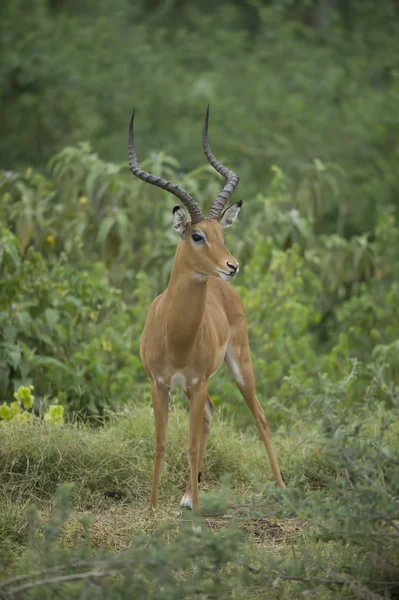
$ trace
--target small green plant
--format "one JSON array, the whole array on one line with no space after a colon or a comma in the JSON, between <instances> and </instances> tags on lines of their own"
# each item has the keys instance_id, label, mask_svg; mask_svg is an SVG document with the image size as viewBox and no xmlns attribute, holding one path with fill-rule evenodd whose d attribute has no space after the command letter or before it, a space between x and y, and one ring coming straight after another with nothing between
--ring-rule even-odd
<instances>
[{"instance_id":1,"label":"small green plant","mask_svg":"<svg viewBox=\"0 0 399 600\"><path fill-rule=\"evenodd\" d=\"M45 421L50 423L53 425L59 425L63 424L64 420L64 407L61 405L54 404L49 406L48 411L45 413L44 418Z\"/></svg>"},{"instance_id":2,"label":"small green plant","mask_svg":"<svg viewBox=\"0 0 399 600\"><path fill-rule=\"evenodd\" d=\"M32 386L20 386L18 390L14 394L15 400L8 404L4 402L0 407L0 419L5 422L18 423L23 424L31 421L35 416L32 410L34 406L34 402L35 398L32 394L34 387ZM47 410L41 414L45 421L55 425L61 425L64 421L64 408L62 405L54 404L50 404Z\"/></svg>"}]
</instances>

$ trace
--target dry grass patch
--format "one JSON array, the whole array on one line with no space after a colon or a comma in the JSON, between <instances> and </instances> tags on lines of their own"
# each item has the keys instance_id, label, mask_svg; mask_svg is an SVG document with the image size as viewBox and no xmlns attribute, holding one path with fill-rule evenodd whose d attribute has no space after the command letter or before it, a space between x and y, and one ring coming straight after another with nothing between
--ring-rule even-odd
<instances>
[{"instance_id":1,"label":"dry grass patch","mask_svg":"<svg viewBox=\"0 0 399 600\"><path fill-rule=\"evenodd\" d=\"M82 522L89 516L90 522L90 544L95 547L107 550L121 551L131 547L135 534L139 532L151 534L162 526L168 525L164 533L167 542L177 533L182 524L194 522L190 511L182 510L175 503L165 505L154 511L146 507L134 505L110 505L107 510L100 510L87 512L72 511L63 527L61 542L71 546L83 540L85 535ZM229 526L234 526L244 532L248 544L253 545L259 549L271 551L276 555L285 553L287 549L300 540L303 530L309 528L309 523L301 523L294 519L281 520L264 517L252 517L242 515L240 508L233 506L228 510L228 514L213 516L206 516L201 520L202 526L207 527L213 531L218 532ZM48 521L50 515L42 513L41 519L44 523Z\"/></svg>"},{"instance_id":2,"label":"dry grass patch","mask_svg":"<svg viewBox=\"0 0 399 600\"><path fill-rule=\"evenodd\" d=\"M153 462L153 417L148 406L134 409L103 427L91 428L86 425L66 425L58 429L39 422L24 426L8 425L1 428L2 443L0 447L0 485L4 494L13 501L29 501L39 502L51 500L59 483L70 482L75 484L74 504L82 510L90 510L108 506L110 502L146 503L149 495ZM238 488L254 485L254 477L261 484L271 479L271 471L264 448L256 436L236 432L232 425L215 419L203 468L204 485L216 486L224 474L231 473L231 487ZM161 478L160 499L161 504L184 493L188 477L188 467L186 453L186 442L188 433L187 412L182 410L175 410L171 416L168 431L167 452Z\"/></svg>"}]
</instances>

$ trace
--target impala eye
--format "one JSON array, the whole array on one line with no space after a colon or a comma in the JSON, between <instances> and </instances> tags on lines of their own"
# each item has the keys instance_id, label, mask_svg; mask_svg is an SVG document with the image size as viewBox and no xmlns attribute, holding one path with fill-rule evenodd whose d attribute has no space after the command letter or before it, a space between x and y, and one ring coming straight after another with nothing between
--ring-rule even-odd
<instances>
[{"instance_id":1,"label":"impala eye","mask_svg":"<svg viewBox=\"0 0 399 600\"><path fill-rule=\"evenodd\" d=\"M204 238L200 235L197 233L193 233L191 237L192 237L193 242L197 244L202 242Z\"/></svg>"}]
</instances>

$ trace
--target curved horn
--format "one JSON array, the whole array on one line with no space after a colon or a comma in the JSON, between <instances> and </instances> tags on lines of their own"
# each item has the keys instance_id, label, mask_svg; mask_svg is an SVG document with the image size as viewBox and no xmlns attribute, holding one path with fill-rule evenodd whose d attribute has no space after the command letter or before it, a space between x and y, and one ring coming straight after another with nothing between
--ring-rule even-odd
<instances>
[{"instance_id":1,"label":"curved horn","mask_svg":"<svg viewBox=\"0 0 399 600\"><path fill-rule=\"evenodd\" d=\"M206 111L202 136L202 144L204 152L209 162L217 172L221 174L227 181L223 189L218 196L210 210L209 218L217 219L220 215L226 203L230 198L239 182L238 176L233 172L228 169L219 162L217 160L211 151L209 146L208 139L209 103Z\"/></svg>"},{"instance_id":2,"label":"curved horn","mask_svg":"<svg viewBox=\"0 0 399 600\"><path fill-rule=\"evenodd\" d=\"M198 205L192 197L182 188L174 184L169 181L146 172L141 169L138 164L134 143L133 127L135 111L133 109L129 124L129 165L130 169L135 176L144 181L172 193L184 203L190 214L192 223L196 223L203 220L204 218Z\"/></svg>"}]
</instances>

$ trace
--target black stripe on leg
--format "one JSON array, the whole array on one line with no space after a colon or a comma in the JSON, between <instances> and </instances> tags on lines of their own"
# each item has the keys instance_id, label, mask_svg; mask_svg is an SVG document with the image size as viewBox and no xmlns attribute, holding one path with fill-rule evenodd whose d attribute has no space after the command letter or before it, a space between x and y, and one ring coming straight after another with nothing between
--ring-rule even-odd
<instances>
[{"instance_id":1,"label":"black stripe on leg","mask_svg":"<svg viewBox=\"0 0 399 600\"><path fill-rule=\"evenodd\" d=\"M198 483L201 483L202 472L200 472L202 471L198 472Z\"/></svg>"}]
</instances>

